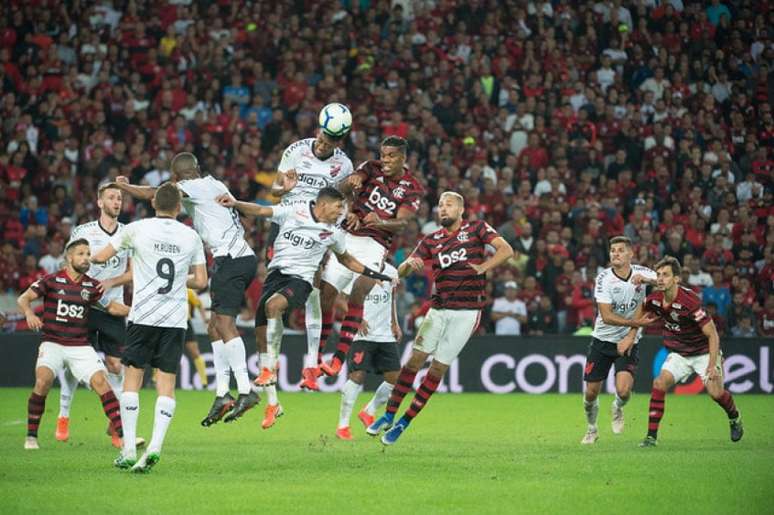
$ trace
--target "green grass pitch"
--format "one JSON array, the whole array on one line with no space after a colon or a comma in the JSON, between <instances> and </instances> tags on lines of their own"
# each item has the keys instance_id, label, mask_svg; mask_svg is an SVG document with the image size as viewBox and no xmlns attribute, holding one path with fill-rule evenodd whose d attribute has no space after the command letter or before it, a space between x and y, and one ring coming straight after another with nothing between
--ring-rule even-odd
<instances>
[{"instance_id":1,"label":"green grass pitch","mask_svg":"<svg viewBox=\"0 0 774 515\"><path fill-rule=\"evenodd\" d=\"M53 436L58 406L58 390L51 390L40 431L40 451L24 451L27 389L3 389L0 393L0 513L244 513L570 513L772 513L774 502L774 396L737 396L747 431L741 443L730 443L725 415L707 396L684 397L668 396L658 448L642 449L636 447L646 430L648 396L637 394L626 408L626 431L614 436L609 429L611 396L601 396L600 441L590 448L579 445L585 426L580 395L436 395L394 447L386 448L365 434L358 420L353 416L354 442L338 441L334 435L340 397L335 394L280 394L286 414L273 429L261 430L262 405L231 425L219 424L205 430L199 424L213 398L209 392L179 392L177 410L158 466L148 475L133 475L110 466L116 454L104 433L106 422L96 395L80 388L72 410L70 442L57 443ZM142 394L139 434L150 439L155 393L146 390ZM371 393L362 394L356 407L356 413Z\"/></svg>"}]
</instances>

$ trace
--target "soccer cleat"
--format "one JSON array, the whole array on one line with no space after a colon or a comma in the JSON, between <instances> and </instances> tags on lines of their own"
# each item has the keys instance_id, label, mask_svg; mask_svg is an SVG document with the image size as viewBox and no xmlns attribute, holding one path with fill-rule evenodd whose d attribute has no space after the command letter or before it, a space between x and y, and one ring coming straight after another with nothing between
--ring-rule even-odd
<instances>
[{"instance_id":1,"label":"soccer cleat","mask_svg":"<svg viewBox=\"0 0 774 515\"><path fill-rule=\"evenodd\" d=\"M56 427L55 437L57 441L66 442L69 438L69 417L58 417Z\"/></svg>"},{"instance_id":2,"label":"soccer cleat","mask_svg":"<svg viewBox=\"0 0 774 515\"><path fill-rule=\"evenodd\" d=\"M254 384L258 386L269 386L277 383L277 379L276 372L266 367L262 367L260 375L255 379Z\"/></svg>"},{"instance_id":3,"label":"soccer cleat","mask_svg":"<svg viewBox=\"0 0 774 515\"><path fill-rule=\"evenodd\" d=\"M349 427L341 427L343 428L338 428L336 431L336 437L343 440L349 440L347 441L353 440L353 435L352 437L351 431Z\"/></svg>"},{"instance_id":4,"label":"soccer cleat","mask_svg":"<svg viewBox=\"0 0 774 515\"><path fill-rule=\"evenodd\" d=\"M360 420L366 429L371 426L374 422L375 420L374 416L368 414L365 410L361 410L358 415L359 420Z\"/></svg>"},{"instance_id":5,"label":"soccer cleat","mask_svg":"<svg viewBox=\"0 0 774 515\"><path fill-rule=\"evenodd\" d=\"M224 423L229 423L234 421L241 417L244 413L255 406L260 402L260 398L256 392L251 391L249 394L239 394L238 398L231 411L224 419Z\"/></svg>"},{"instance_id":6,"label":"soccer cleat","mask_svg":"<svg viewBox=\"0 0 774 515\"><path fill-rule=\"evenodd\" d=\"M160 459L160 454L157 452L146 452L131 468L131 472L136 473L147 473L151 471L152 467L158 463Z\"/></svg>"},{"instance_id":7,"label":"soccer cleat","mask_svg":"<svg viewBox=\"0 0 774 515\"><path fill-rule=\"evenodd\" d=\"M218 422L228 411L232 409L235 403L235 399L228 392L224 396L216 397L210 410L207 416L202 420L201 425L205 427L208 427Z\"/></svg>"},{"instance_id":8,"label":"soccer cleat","mask_svg":"<svg viewBox=\"0 0 774 515\"><path fill-rule=\"evenodd\" d=\"M27 450L39 450L38 440L37 437L27 436L25 440L24 449Z\"/></svg>"},{"instance_id":9,"label":"soccer cleat","mask_svg":"<svg viewBox=\"0 0 774 515\"><path fill-rule=\"evenodd\" d=\"M595 430L588 430L584 436L581 441L581 444L586 445L595 444L598 439L598 432Z\"/></svg>"},{"instance_id":10,"label":"soccer cleat","mask_svg":"<svg viewBox=\"0 0 774 515\"><path fill-rule=\"evenodd\" d=\"M323 373L328 376L333 377L337 376L341 370L343 364L341 360L335 356L334 356L329 363L326 364L324 363L320 365L320 368Z\"/></svg>"},{"instance_id":11,"label":"soccer cleat","mask_svg":"<svg viewBox=\"0 0 774 515\"><path fill-rule=\"evenodd\" d=\"M730 427L730 437L732 442L740 441L744 433L744 431L741 416L737 416L736 418L729 421Z\"/></svg>"},{"instance_id":12,"label":"soccer cleat","mask_svg":"<svg viewBox=\"0 0 774 515\"><path fill-rule=\"evenodd\" d=\"M652 447L656 447L657 445L657 440L655 437L648 435L639 445L639 447L643 448Z\"/></svg>"},{"instance_id":13,"label":"soccer cleat","mask_svg":"<svg viewBox=\"0 0 774 515\"><path fill-rule=\"evenodd\" d=\"M392 428L385 432L381 439L382 444L387 445L385 446L393 445L408 427L408 422L401 418Z\"/></svg>"},{"instance_id":14,"label":"soccer cleat","mask_svg":"<svg viewBox=\"0 0 774 515\"><path fill-rule=\"evenodd\" d=\"M121 469L129 469L134 466L137 461L135 457L125 457L122 452L113 462L114 467Z\"/></svg>"},{"instance_id":15,"label":"soccer cleat","mask_svg":"<svg viewBox=\"0 0 774 515\"><path fill-rule=\"evenodd\" d=\"M378 435L380 432L390 430L393 426L393 415L386 413L385 414L368 426L366 429L367 434L374 436Z\"/></svg>"},{"instance_id":16,"label":"soccer cleat","mask_svg":"<svg viewBox=\"0 0 774 515\"><path fill-rule=\"evenodd\" d=\"M612 426L612 432L615 434L621 434L624 429L624 413L622 408L618 408L614 400L611 408Z\"/></svg>"},{"instance_id":17,"label":"soccer cleat","mask_svg":"<svg viewBox=\"0 0 774 515\"><path fill-rule=\"evenodd\" d=\"M311 391L319 391L319 385L316 378L320 376L320 369L316 367L314 368L304 368L302 371L302 380L299 386L301 389L305 389Z\"/></svg>"},{"instance_id":18,"label":"soccer cleat","mask_svg":"<svg viewBox=\"0 0 774 515\"><path fill-rule=\"evenodd\" d=\"M265 415L261 425L263 429L267 429L273 426L276 422L277 418L281 417L284 413L284 412L280 404L274 405L267 405L264 413Z\"/></svg>"}]
</instances>

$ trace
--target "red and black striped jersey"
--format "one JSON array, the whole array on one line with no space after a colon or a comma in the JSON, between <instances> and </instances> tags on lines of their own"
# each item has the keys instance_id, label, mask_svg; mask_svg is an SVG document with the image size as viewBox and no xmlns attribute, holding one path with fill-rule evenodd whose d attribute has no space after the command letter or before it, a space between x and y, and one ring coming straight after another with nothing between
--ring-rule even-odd
<instances>
[{"instance_id":1,"label":"red and black striped jersey","mask_svg":"<svg viewBox=\"0 0 774 515\"><path fill-rule=\"evenodd\" d=\"M384 175L381 162L377 160L370 160L361 164L355 172L364 177L363 185L357 193L352 210L362 220L369 212L375 212L380 218L387 220L396 218L399 209L404 208L416 213L419 208L421 199L424 194L424 187L404 167L404 175L391 179ZM390 247L393 234L386 230L361 226L359 229L351 231L352 235L371 237L386 248Z\"/></svg>"},{"instance_id":2,"label":"red and black striped jersey","mask_svg":"<svg viewBox=\"0 0 774 515\"><path fill-rule=\"evenodd\" d=\"M646 297L643 310L657 314L664 322L663 334L665 347L684 356L691 356L709 353L709 339L702 331L702 327L713 320L702 307L701 301L696 293L683 287L678 287L678 291L670 306L665 303L663 291L657 291Z\"/></svg>"},{"instance_id":3,"label":"red and black striped jersey","mask_svg":"<svg viewBox=\"0 0 774 515\"><path fill-rule=\"evenodd\" d=\"M84 274L77 283L71 280L64 269L54 274L50 274L33 283L30 288L44 300L42 323L43 340L67 346L83 346L88 345L88 316L91 305L99 300L102 294L98 291L99 282Z\"/></svg>"},{"instance_id":4,"label":"red and black striped jersey","mask_svg":"<svg viewBox=\"0 0 774 515\"><path fill-rule=\"evenodd\" d=\"M465 220L457 231L450 233L444 228L425 236L413 251L412 256L432 262L433 275L435 286L432 298L432 307L439 309L466 310L480 309L485 305L486 297L485 289L486 285L485 275L479 275L469 264L480 264L485 261L485 246L500 236L488 223L478 220L469 222Z\"/></svg>"}]
</instances>

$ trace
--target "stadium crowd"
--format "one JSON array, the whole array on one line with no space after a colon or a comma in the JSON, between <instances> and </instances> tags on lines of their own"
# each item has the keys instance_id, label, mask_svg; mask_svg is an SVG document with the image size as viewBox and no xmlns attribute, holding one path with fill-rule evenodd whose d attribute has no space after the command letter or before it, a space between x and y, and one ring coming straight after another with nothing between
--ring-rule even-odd
<instances>
[{"instance_id":1,"label":"stadium crowd","mask_svg":"<svg viewBox=\"0 0 774 515\"><path fill-rule=\"evenodd\" d=\"M348 104L356 122L344 149L356 164L374 156L384 135L399 135L410 140L409 167L429 190L415 224L395 241L395 262L402 262L422 235L438 228L433 208L440 191L453 189L465 195L468 217L486 219L517 251L506 266L491 275L488 317L480 330L512 335L570 332L593 323L593 279L607 261L607 238L623 233L634 241L635 261L649 266L667 253L684 263L684 284L701 291L722 335L774 336L774 119L771 111L774 15L770 2L662 0L591 2L498 0L229 2L225 1L80 1L66 2L3 2L0 17L0 291L18 292L58 266L71 227L95 218L97 185L121 175L155 186L169 178L169 160L176 151L194 151L205 170L226 181L237 198L270 204L270 183L284 147L315 132L317 111L331 100ZM402 283L398 302L408 333L427 308L430 280L419 275ZM255 220L244 219L249 240L262 257L267 229ZM151 206L126 198L124 223L148 215ZM260 278L249 291L248 307L258 301Z\"/></svg>"}]
</instances>

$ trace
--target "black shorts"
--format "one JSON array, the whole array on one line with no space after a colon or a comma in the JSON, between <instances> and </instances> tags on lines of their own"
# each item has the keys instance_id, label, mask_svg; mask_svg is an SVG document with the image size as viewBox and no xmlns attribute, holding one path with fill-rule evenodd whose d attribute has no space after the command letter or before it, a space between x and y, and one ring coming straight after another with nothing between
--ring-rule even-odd
<instances>
[{"instance_id":1,"label":"black shorts","mask_svg":"<svg viewBox=\"0 0 774 515\"><path fill-rule=\"evenodd\" d=\"M185 333L185 342L194 341L196 341L196 336L191 322L190 319L187 323L187 327Z\"/></svg>"},{"instance_id":2,"label":"black shorts","mask_svg":"<svg viewBox=\"0 0 774 515\"><path fill-rule=\"evenodd\" d=\"M168 373L177 373L182 354L185 337L185 329L181 328L158 327L129 323L127 330L127 344L122 359L122 364L138 368L143 368L148 365Z\"/></svg>"},{"instance_id":3,"label":"black shorts","mask_svg":"<svg viewBox=\"0 0 774 515\"><path fill-rule=\"evenodd\" d=\"M377 374L382 374L386 372L399 371L401 368L398 346L397 342L375 342L363 340L357 340L353 342L348 359L348 369L350 372L363 370L364 371Z\"/></svg>"},{"instance_id":4,"label":"black shorts","mask_svg":"<svg viewBox=\"0 0 774 515\"><path fill-rule=\"evenodd\" d=\"M89 340L90 344L98 351L102 352L108 356L120 358L123 354L126 343L126 322L124 318L111 315L103 311L96 309L91 309L88 316Z\"/></svg>"},{"instance_id":5,"label":"black shorts","mask_svg":"<svg viewBox=\"0 0 774 515\"><path fill-rule=\"evenodd\" d=\"M267 318L265 312L265 303L276 293L281 293L288 301L289 307L288 312L293 309L299 307L304 306L308 297L312 290L312 285L306 281L298 277L283 274L276 269L270 272L265 281L262 294L256 310L255 321L255 326L260 327L267 324Z\"/></svg>"},{"instance_id":6,"label":"black shorts","mask_svg":"<svg viewBox=\"0 0 774 515\"><path fill-rule=\"evenodd\" d=\"M256 256L246 256L235 258L228 256L215 257L215 263L211 283L211 310L215 313L234 317L239 314L244 298L244 293L255 277L258 262Z\"/></svg>"},{"instance_id":7,"label":"black shorts","mask_svg":"<svg viewBox=\"0 0 774 515\"><path fill-rule=\"evenodd\" d=\"M267 264L272 260L274 251L273 245L279 233L280 224L275 223L271 222L266 242L266 262Z\"/></svg>"},{"instance_id":8,"label":"black shorts","mask_svg":"<svg viewBox=\"0 0 774 515\"><path fill-rule=\"evenodd\" d=\"M610 369L614 364L616 375L620 372L629 372L633 377L636 371L639 359L638 352L639 347L635 344L632 348L629 355L621 356L618 355L617 344L593 338L589 345L584 375L585 382L596 382L606 380Z\"/></svg>"}]
</instances>

